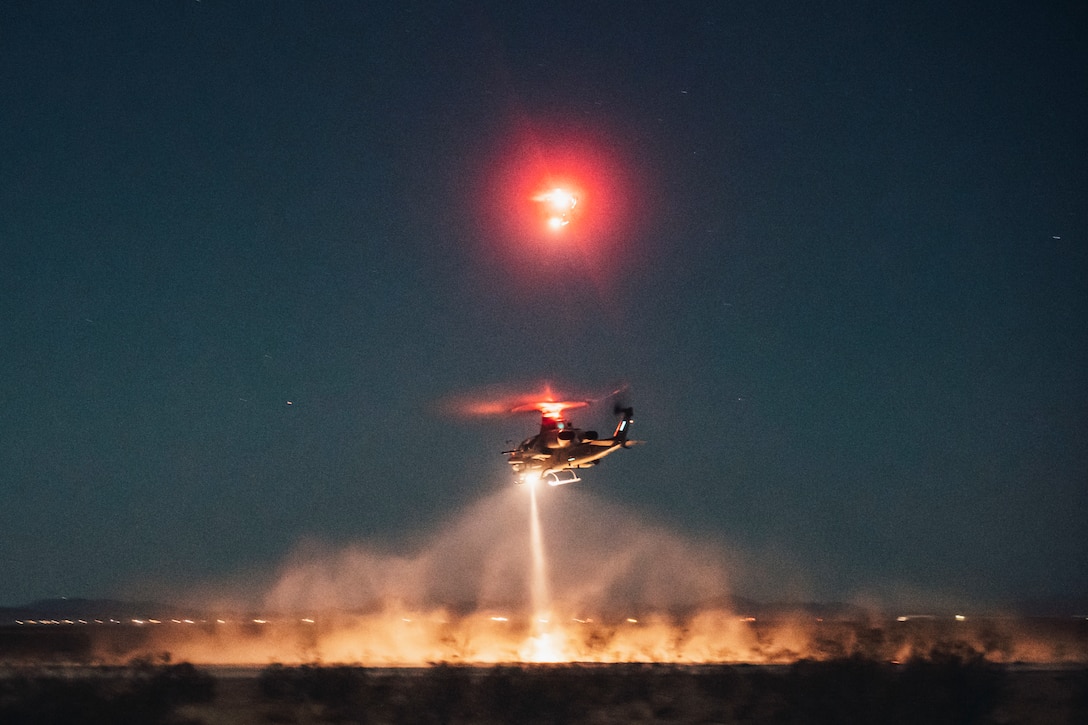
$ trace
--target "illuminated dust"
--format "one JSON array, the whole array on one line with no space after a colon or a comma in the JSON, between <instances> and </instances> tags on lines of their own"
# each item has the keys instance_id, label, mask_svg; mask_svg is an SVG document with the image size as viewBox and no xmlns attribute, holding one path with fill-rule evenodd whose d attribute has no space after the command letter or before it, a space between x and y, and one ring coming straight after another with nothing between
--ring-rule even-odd
<instances>
[{"instance_id":1,"label":"illuminated dust","mask_svg":"<svg viewBox=\"0 0 1088 725\"><path fill-rule=\"evenodd\" d=\"M335 547L311 542L300 545L276 573L263 595L225 587L191 602L193 617L94 627L95 660L108 663L168 652L172 658L200 664L341 663L368 666L418 666L436 663L625 662L772 664L860 656L886 661L905 661L945 646L975 651L996 662L1088 662L1087 622L1033 623L1009 617L897 617L892 613L873 612L847 618L823 618L801 609L763 614L738 609L730 595L727 573L739 565L723 544L687 538L593 495L583 487L507 486L466 509L411 551L369 543Z\"/></svg>"}]
</instances>

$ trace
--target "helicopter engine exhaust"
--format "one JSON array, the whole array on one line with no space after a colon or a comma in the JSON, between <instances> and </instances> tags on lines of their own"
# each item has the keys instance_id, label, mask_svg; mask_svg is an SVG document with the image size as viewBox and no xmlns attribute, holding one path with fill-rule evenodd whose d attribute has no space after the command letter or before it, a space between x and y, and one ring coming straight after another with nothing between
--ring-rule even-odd
<instances>
[{"instance_id":1,"label":"helicopter engine exhaust","mask_svg":"<svg viewBox=\"0 0 1088 725\"><path fill-rule=\"evenodd\" d=\"M555 436L555 447L562 448L570 446L572 442L575 442L577 438L576 431L567 429L569 430L559 430Z\"/></svg>"}]
</instances>

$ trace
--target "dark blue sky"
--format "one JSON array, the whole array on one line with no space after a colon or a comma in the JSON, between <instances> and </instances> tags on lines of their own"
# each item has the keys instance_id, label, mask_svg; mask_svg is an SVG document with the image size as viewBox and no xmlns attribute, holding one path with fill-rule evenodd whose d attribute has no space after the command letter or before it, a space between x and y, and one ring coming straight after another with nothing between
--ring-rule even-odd
<instances>
[{"instance_id":1,"label":"dark blue sky","mask_svg":"<svg viewBox=\"0 0 1088 725\"><path fill-rule=\"evenodd\" d=\"M440 414L450 397L550 380L582 392L628 383L644 447L613 457L578 484L692 537L716 541L754 562L736 592L772 598L781 591L822 600L901 590L989 603L1088 594L1088 173L1086 11L1074 3L993 3L974 11L935 2L892 8L866 3L462 3L438 11L429 3L290 3L164 2L6 2L0 20L0 605L49 596L102 596L273 569L300 540L409 542L510 481L498 451L536 426L534 419L460 420ZM564 246L532 236L512 202L519 178L583 159L605 213ZM609 412L598 411L575 421L605 429Z\"/></svg>"}]
</instances>

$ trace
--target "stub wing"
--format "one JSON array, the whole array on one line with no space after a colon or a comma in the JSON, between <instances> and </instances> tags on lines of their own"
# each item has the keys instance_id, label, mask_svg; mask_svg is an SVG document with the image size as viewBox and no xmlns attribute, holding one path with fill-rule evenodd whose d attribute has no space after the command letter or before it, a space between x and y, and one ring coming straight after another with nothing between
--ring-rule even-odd
<instances>
[{"instance_id":1,"label":"stub wing","mask_svg":"<svg viewBox=\"0 0 1088 725\"><path fill-rule=\"evenodd\" d=\"M641 440L626 439L620 440L610 438L587 441L584 442L590 445L603 447L620 446L625 448L635 445L640 445L645 443L645 441Z\"/></svg>"}]
</instances>

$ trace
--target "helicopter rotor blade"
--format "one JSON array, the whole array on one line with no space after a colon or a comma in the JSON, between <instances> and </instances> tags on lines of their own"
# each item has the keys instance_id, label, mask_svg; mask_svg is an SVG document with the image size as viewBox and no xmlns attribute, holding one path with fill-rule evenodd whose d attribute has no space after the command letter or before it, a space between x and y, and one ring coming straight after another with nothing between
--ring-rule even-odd
<instances>
[{"instance_id":1,"label":"helicopter rotor blade","mask_svg":"<svg viewBox=\"0 0 1088 725\"><path fill-rule=\"evenodd\" d=\"M613 395L614 400L613 407L613 415L620 415L632 408L629 399L627 386L624 387L614 392Z\"/></svg>"}]
</instances>

